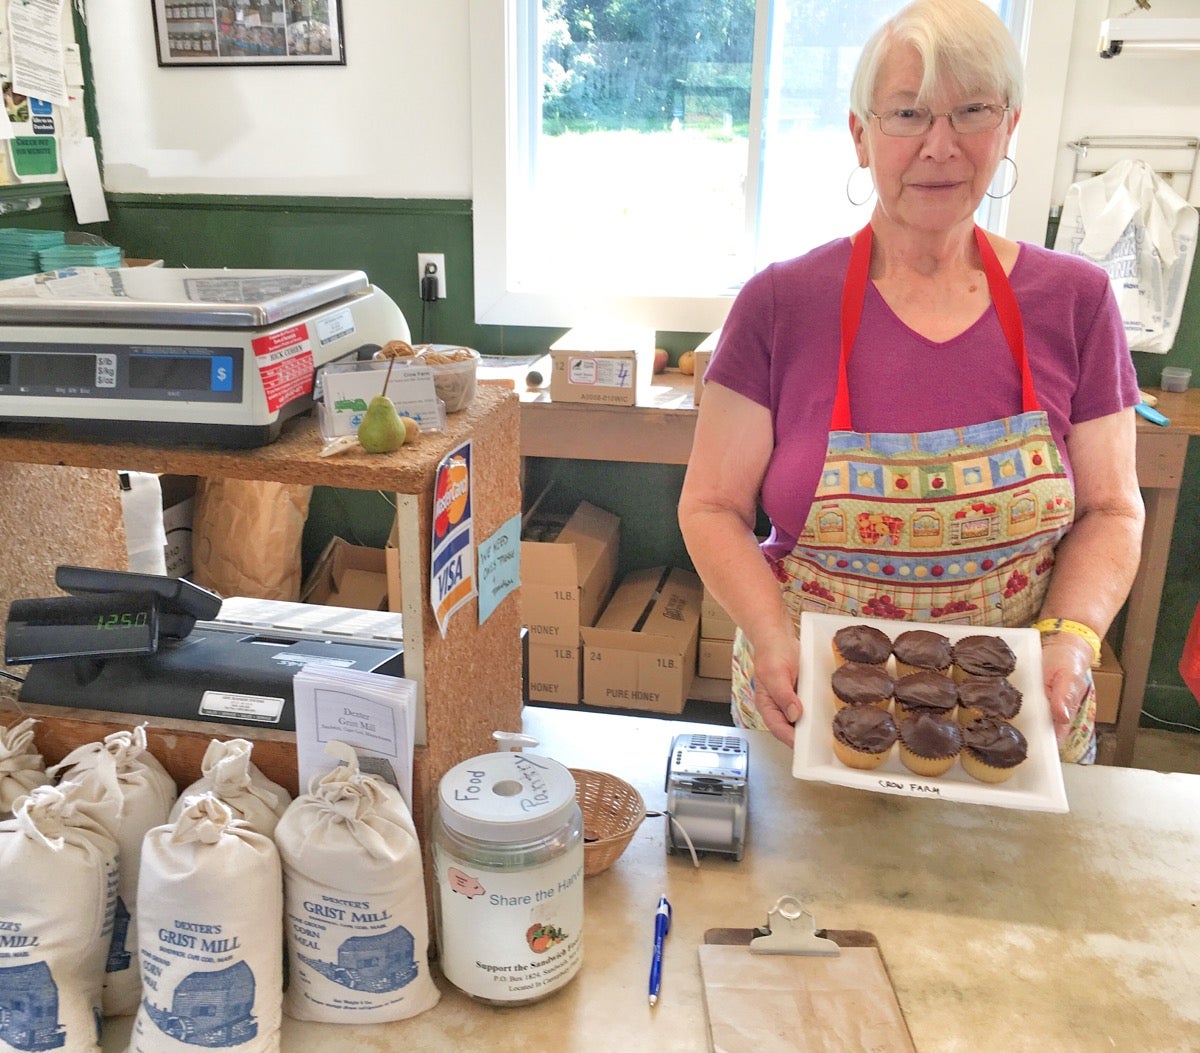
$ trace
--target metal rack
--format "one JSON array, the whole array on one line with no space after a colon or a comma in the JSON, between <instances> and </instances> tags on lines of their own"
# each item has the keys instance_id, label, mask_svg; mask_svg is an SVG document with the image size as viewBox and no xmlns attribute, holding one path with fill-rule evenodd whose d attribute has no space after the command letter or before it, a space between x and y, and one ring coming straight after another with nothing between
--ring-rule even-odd
<instances>
[{"instance_id":1,"label":"metal rack","mask_svg":"<svg viewBox=\"0 0 1200 1053\"><path fill-rule=\"evenodd\" d=\"M1101 174L1119 160L1132 156L1144 160L1186 198L1190 200L1192 185L1200 152L1200 138L1188 136L1148 135L1131 135L1127 136L1085 136L1065 144L1075 153L1072 184L1081 177ZM1105 162L1085 165L1085 161L1094 150ZM1158 152L1159 163L1141 156L1143 152ZM1182 189L1176 185L1176 179L1186 177L1186 187ZM1164 150L1170 156L1162 157Z\"/></svg>"}]
</instances>

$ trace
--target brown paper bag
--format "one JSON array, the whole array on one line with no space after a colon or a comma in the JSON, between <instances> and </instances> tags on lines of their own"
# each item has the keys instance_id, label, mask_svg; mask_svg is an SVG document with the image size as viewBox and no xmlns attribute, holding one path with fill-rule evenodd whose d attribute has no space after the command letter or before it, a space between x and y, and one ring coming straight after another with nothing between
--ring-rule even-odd
<instances>
[{"instance_id":1,"label":"brown paper bag","mask_svg":"<svg viewBox=\"0 0 1200 1053\"><path fill-rule=\"evenodd\" d=\"M203 478L198 480L193 529L193 582L224 596L239 596L295 602L299 600L301 577L301 542L312 491L312 486L254 480Z\"/></svg>"},{"instance_id":2,"label":"brown paper bag","mask_svg":"<svg viewBox=\"0 0 1200 1053\"><path fill-rule=\"evenodd\" d=\"M710 1045L714 1053L798 1053L809 1050L824 1053L916 1053L875 936L858 930L821 930L815 934L840 946L836 956L789 953L751 953L749 943L761 930L715 929L707 931L699 953Z\"/></svg>"}]
</instances>

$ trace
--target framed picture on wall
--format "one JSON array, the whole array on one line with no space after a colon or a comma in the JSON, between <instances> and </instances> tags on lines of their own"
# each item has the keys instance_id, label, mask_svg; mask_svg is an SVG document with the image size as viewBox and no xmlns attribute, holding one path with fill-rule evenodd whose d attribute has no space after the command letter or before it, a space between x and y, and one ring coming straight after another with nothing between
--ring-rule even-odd
<instances>
[{"instance_id":1,"label":"framed picture on wall","mask_svg":"<svg viewBox=\"0 0 1200 1053\"><path fill-rule=\"evenodd\" d=\"M302 65L345 65L341 0L151 0L159 66Z\"/></svg>"}]
</instances>

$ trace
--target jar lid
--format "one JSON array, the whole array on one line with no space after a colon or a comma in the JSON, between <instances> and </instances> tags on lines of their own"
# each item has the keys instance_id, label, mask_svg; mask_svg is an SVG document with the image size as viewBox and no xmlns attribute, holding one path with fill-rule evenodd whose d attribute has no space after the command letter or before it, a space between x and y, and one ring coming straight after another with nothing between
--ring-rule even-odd
<instances>
[{"instance_id":1,"label":"jar lid","mask_svg":"<svg viewBox=\"0 0 1200 1053\"><path fill-rule=\"evenodd\" d=\"M483 841L508 842L529 841L552 834L569 819L576 805L574 780L568 769L557 761L531 753L506 751L480 755L458 764L442 777L439 788L442 823L461 835Z\"/></svg>"}]
</instances>

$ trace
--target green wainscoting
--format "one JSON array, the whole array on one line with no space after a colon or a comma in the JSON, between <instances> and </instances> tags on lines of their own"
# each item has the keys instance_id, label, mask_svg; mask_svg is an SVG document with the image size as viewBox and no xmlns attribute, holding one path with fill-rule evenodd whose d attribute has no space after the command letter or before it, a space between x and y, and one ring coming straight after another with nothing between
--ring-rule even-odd
<instances>
[{"instance_id":1,"label":"green wainscoting","mask_svg":"<svg viewBox=\"0 0 1200 1053\"><path fill-rule=\"evenodd\" d=\"M474 321L472 266L473 228L470 201L111 194L109 223L88 226L133 257L162 258L168 266L215 267L360 268L400 305L416 339L461 342L487 353L521 354L544 351L563 330L477 325ZM622 568L688 562L675 522L675 505L684 470L677 466L631 465L605 461L538 461L528 463L530 490L552 477L622 518ZM1159 726L1155 718L1200 728L1200 710L1176 669L1192 613L1200 599L1200 456L1194 443L1187 465L1147 695L1145 724ZM391 514L386 495L321 489L314 496L303 550L307 567L335 531L358 543L381 546L387 537ZM1179 338L1168 356L1134 353L1139 380L1144 387L1157 386L1162 365L1191 365L1200 383L1200 268L1196 268L1190 285ZM8 212L5 195L27 193L27 188L0 189L0 224L71 229L68 200L48 193L36 212ZM418 293L416 260L417 252L445 253L448 297L423 319ZM662 333L658 340L676 357L704 334Z\"/></svg>"}]
</instances>

